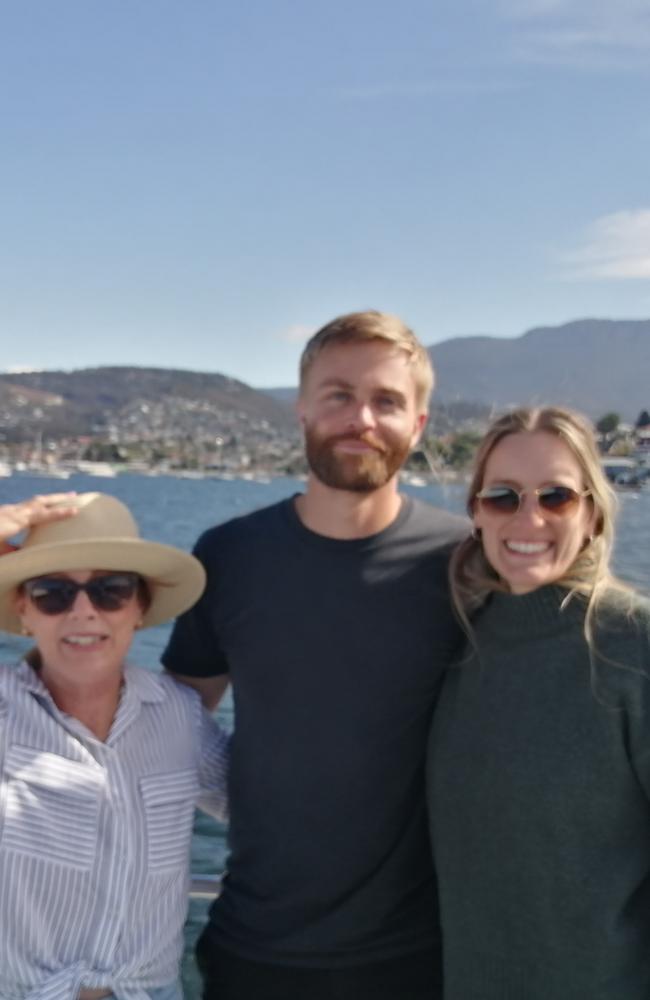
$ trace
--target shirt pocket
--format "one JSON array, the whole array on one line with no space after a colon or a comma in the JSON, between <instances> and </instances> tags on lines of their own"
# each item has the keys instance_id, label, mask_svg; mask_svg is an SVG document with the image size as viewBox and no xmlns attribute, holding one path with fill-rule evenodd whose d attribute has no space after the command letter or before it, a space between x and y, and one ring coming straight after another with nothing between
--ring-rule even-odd
<instances>
[{"instance_id":1,"label":"shirt pocket","mask_svg":"<svg viewBox=\"0 0 650 1000\"><path fill-rule=\"evenodd\" d=\"M140 777L140 786L147 826L148 868L149 873L168 872L172 869L187 868L189 864L189 855L195 808L198 795L198 781L195 769L184 770Z\"/></svg>"},{"instance_id":2,"label":"shirt pocket","mask_svg":"<svg viewBox=\"0 0 650 1000\"><path fill-rule=\"evenodd\" d=\"M15 744L9 748L5 761L6 782L3 826L0 841L2 849L82 870L89 869L95 860L97 841L100 797L105 784L105 777L101 769L53 753Z\"/></svg>"}]
</instances>

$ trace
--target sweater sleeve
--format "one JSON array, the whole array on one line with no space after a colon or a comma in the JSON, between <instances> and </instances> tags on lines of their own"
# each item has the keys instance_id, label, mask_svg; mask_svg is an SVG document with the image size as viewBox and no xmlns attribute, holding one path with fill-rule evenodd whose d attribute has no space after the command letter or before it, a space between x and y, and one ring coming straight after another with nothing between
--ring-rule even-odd
<instances>
[{"instance_id":1,"label":"sweater sleeve","mask_svg":"<svg viewBox=\"0 0 650 1000\"><path fill-rule=\"evenodd\" d=\"M632 766L648 800L650 800L650 601L640 598L628 612L621 630L625 634L613 648L616 659L616 669L627 688L626 734Z\"/></svg>"}]
</instances>

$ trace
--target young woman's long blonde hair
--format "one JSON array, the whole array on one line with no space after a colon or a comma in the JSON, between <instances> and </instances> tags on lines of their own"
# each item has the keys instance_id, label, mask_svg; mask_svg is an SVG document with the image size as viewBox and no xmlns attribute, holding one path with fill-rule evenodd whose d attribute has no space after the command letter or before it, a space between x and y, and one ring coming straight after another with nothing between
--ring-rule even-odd
<instances>
[{"instance_id":1,"label":"young woman's long blonde hair","mask_svg":"<svg viewBox=\"0 0 650 1000\"><path fill-rule=\"evenodd\" d=\"M488 429L478 449L468 492L467 507L469 515L473 517L476 495L483 487L487 462L494 448L507 436L524 432L544 432L560 438L570 449L582 470L584 489L590 491L587 500L595 512L594 531L564 575L555 582L566 589L569 594L579 593L585 596L588 604L585 630L588 641L591 636L591 622L599 598L605 589L612 586L621 591L628 589L612 575L610 567L616 506L616 497L603 471L593 431L587 419L580 414L567 408L547 406L535 408L519 408L502 415ZM471 635L470 618L492 592L510 590L487 561L480 537L470 537L458 546L451 559L450 572L451 593L455 609L466 630Z\"/></svg>"}]
</instances>

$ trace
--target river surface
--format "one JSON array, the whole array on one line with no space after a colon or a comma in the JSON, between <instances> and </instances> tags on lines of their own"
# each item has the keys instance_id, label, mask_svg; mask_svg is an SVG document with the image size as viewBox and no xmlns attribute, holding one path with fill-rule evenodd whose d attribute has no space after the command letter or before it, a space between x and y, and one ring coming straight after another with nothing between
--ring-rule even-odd
<instances>
[{"instance_id":1,"label":"river surface","mask_svg":"<svg viewBox=\"0 0 650 1000\"><path fill-rule=\"evenodd\" d=\"M284 498L302 490L304 485L296 479L279 478L267 483L210 479L194 480L163 476L156 477L125 475L110 479L76 475L66 482L21 474L0 480L0 503L11 502L39 493L67 490L108 492L123 500L133 511L144 537L189 549L202 531L215 524ZM620 493L620 510L614 563L616 571L623 579L646 592L650 592L650 491ZM192 850L192 871L215 873L222 869L225 857L224 829L210 818L197 813ZM197 1000L200 992L192 955L192 944L205 918L207 903L192 900L186 931L187 946L183 974L187 1000ZM159 658L166 643L170 627L166 625L146 630L136 635L131 658L133 662L151 669L159 669ZM465 489L462 484L447 484L417 488L405 486L404 491L433 504L459 513L463 510ZM18 659L26 643L18 637L0 636L0 652L3 661ZM225 726L232 727L232 703L228 694L217 714Z\"/></svg>"}]
</instances>

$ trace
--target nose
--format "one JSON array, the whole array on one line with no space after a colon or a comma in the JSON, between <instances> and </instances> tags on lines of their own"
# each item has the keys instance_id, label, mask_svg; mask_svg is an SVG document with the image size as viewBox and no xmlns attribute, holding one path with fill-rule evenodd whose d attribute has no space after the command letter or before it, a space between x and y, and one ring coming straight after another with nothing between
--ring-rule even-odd
<instances>
[{"instance_id":1,"label":"nose","mask_svg":"<svg viewBox=\"0 0 650 1000\"><path fill-rule=\"evenodd\" d=\"M524 493L520 500L520 504L517 516L534 524L545 524L545 519L544 513L538 501L538 497L533 493Z\"/></svg>"},{"instance_id":2,"label":"nose","mask_svg":"<svg viewBox=\"0 0 650 1000\"><path fill-rule=\"evenodd\" d=\"M76 595L74 602L68 613L83 617L96 616L96 610L89 597L85 591L79 590Z\"/></svg>"},{"instance_id":3,"label":"nose","mask_svg":"<svg viewBox=\"0 0 650 1000\"><path fill-rule=\"evenodd\" d=\"M374 412L372 407L369 402L360 401L355 403L349 416L349 425L356 430L364 430L374 427L376 423Z\"/></svg>"}]
</instances>

